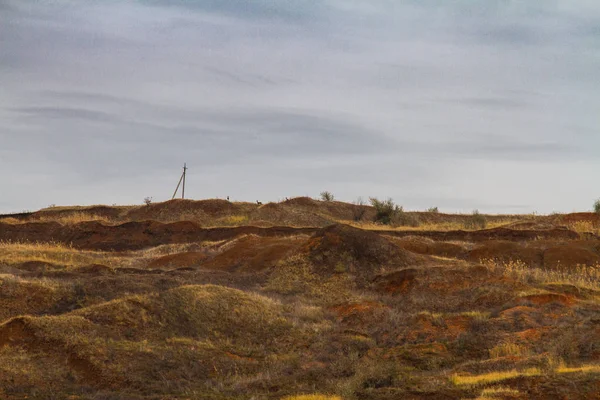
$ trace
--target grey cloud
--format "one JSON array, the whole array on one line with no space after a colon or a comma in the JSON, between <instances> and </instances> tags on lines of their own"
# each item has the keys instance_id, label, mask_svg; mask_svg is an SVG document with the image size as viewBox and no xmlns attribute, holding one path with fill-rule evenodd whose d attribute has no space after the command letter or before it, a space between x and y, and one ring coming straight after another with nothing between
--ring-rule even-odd
<instances>
[{"instance_id":1,"label":"grey cloud","mask_svg":"<svg viewBox=\"0 0 600 400\"><path fill-rule=\"evenodd\" d=\"M282 196L313 194L326 189L349 201L359 195L391 196L413 208L435 205L449 209L503 211L522 205L539 204L539 210L582 208L593 195L594 172L600 167L593 152L600 144L597 133L599 42L597 35L600 8L595 1L558 2L456 1L375 1L329 0L321 2L232 1L74 2L28 2L0 0L0 151L0 171L19 170L18 177L0 172L0 187L10 187L0 201L2 209L36 208L51 203L139 202L144 196L170 189L183 160L190 164L190 195L202 197L228 193L237 199L268 200ZM556 196L551 189L555 179L564 180L564 189Z\"/></svg>"},{"instance_id":2,"label":"grey cloud","mask_svg":"<svg viewBox=\"0 0 600 400\"><path fill-rule=\"evenodd\" d=\"M29 116L35 119L56 119L60 120L67 119L73 119L97 122L118 122L122 120L108 113L79 108L55 107L22 107L20 108L13 108L11 111Z\"/></svg>"},{"instance_id":3,"label":"grey cloud","mask_svg":"<svg viewBox=\"0 0 600 400\"><path fill-rule=\"evenodd\" d=\"M170 1L164 0L151 0L149 1L141 1L140 4L167 7L182 7L194 11L223 14L243 18L266 19L272 18L290 21L305 21L319 17L319 13L325 10L324 2L318 2L307 0L298 0L287 2L282 2L274 0L225 0L227 1L215 0L189 1L181 0Z\"/></svg>"},{"instance_id":4,"label":"grey cloud","mask_svg":"<svg viewBox=\"0 0 600 400\"><path fill-rule=\"evenodd\" d=\"M137 100L122 96L109 95L102 93L94 93L77 91L61 90L63 91L55 90L44 90L31 93L31 96L35 96L52 101L56 101L60 102L65 101L82 102L87 104L92 103L126 105L142 106L145 107L151 106L151 103Z\"/></svg>"},{"instance_id":5,"label":"grey cloud","mask_svg":"<svg viewBox=\"0 0 600 400\"><path fill-rule=\"evenodd\" d=\"M456 98L444 100L445 103L453 104L460 104L470 106L481 107L495 109L514 109L516 108L521 109L527 106L527 103L522 100L513 98L489 97L465 97L463 98Z\"/></svg>"}]
</instances>

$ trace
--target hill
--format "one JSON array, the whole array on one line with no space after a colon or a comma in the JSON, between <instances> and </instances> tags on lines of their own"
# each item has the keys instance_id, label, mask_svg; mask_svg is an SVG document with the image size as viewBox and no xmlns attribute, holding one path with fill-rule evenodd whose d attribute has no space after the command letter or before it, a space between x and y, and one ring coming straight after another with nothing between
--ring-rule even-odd
<instances>
[{"instance_id":1,"label":"hill","mask_svg":"<svg viewBox=\"0 0 600 400\"><path fill-rule=\"evenodd\" d=\"M0 397L8 399L349 399L600 399L600 246L597 216L585 213L545 216L486 216L486 229L472 225L473 215L453 215L415 211L420 226L381 225L374 222L375 210L366 206L299 198L263 205L212 200L180 200L134 207L60 207L0 220Z\"/></svg>"}]
</instances>

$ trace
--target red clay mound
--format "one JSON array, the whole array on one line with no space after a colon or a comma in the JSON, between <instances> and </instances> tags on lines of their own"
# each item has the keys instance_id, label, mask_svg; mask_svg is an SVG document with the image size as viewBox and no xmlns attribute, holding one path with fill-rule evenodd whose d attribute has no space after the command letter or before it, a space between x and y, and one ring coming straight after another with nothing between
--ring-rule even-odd
<instances>
[{"instance_id":1,"label":"red clay mound","mask_svg":"<svg viewBox=\"0 0 600 400\"><path fill-rule=\"evenodd\" d=\"M388 274L377 276L374 281L375 289L381 292L394 295L394 294L405 293L415 286L418 273L417 269L410 268L393 272Z\"/></svg>"},{"instance_id":2,"label":"red clay mound","mask_svg":"<svg viewBox=\"0 0 600 400\"><path fill-rule=\"evenodd\" d=\"M193 267L197 266L208 259L209 255L204 252L186 252L180 253L172 254L157 258L148 264L148 268L170 268Z\"/></svg>"},{"instance_id":3,"label":"red clay mound","mask_svg":"<svg viewBox=\"0 0 600 400\"><path fill-rule=\"evenodd\" d=\"M209 261L202 263L201 266L204 269L232 271L261 271L273 267L281 260L291 253L297 250L304 242L305 238L267 238L250 235L235 240L231 243L225 245L226 249Z\"/></svg>"},{"instance_id":4,"label":"red clay mound","mask_svg":"<svg viewBox=\"0 0 600 400\"><path fill-rule=\"evenodd\" d=\"M543 263L544 267L553 269L570 268L580 265L584 265L589 266L598 264L600 261L600 255L589 248L583 247L573 244L565 244L559 246L551 247L545 250L543 254Z\"/></svg>"},{"instance_id":5,"label":"red clay mound","mask_svg":"<svg viewBox=\"0 0 600 400\"><path fill-rule=\"evenodd\" d=\"M382 268L391 267L403 267L415 262L415 258L408 252L376 233L359 229L347 225L335 224L320 230L305 244L305 249L308 253L317 271L326 275L338 272L348 272L371 279L373 278L376 272Z\"/></svg>"},{"instance_id":6,"label":"red clay mound","mask_svg":"<svg viewBox=\"0 0 600 400\"><path fill-rule=\"evenodd\" d=\"M518 303L523 304L546 305L546 304L555 303L561 304L567 306L571 306L577 302L575 298L561 294L551 293L546 293L544 294L537 294L529 295L522 297L518 298Z\"/></svg>"},{"instance_id":7,"label":"red clay mound","mask_svg":"<svg viewBox=\"0 0 600 400\"><path fill-rule=\"evenodd\" d=\"M532 266L542 266L542 250L521 245L522 244L506 241L489 241L478 246L469 252L467 258L469 260L477 263L483 260L514 261L521 261Z\"/></svg>"},{"instance_id":8,"label":"red clay mound","mask_svg":"<svg viewBox=\"0 0 600 400\"><path fill-rule=\"evenodd\" d=\"M431 239L423 237L413 236L406 236L408 237L396 238L392 238L394 242L404 249L414 253L421 254L425 255L430 254L430 249L435 242Z\"/></svg>"},{"instance_id":9,"label":"red clay mound","mask_svg":"<svg viewBox=\"0 0 600 400\"><path fill-rule=\"evenodd\" d=\"M466 249L462 246L457 244L446 242L436 242L427 238L415 236L408 236L408 237L397 239L394 242L404 249L414 253L426 255L432 255L444 257L461 258L465 255Z\"/></svg>"},{"instance_id":10,"label":"red clay mound","mask_svg":"<svg viewBox=\"0 0 600 400\"><path fill-rule=\"evenodd\" d=\"M369 301L361 303L352 303L344 304L332 307L330 309L335 312L340 320L345 323L356 325L368 321L372 318L374 313L382 309L389 308L388 306L382 303Z\"/></svg>"},{"instance_id":11,"label":"red clay mound","mask_svg":"<svg viewBox=\"0 0 600 400\"><path fill-rule=\"evenodd\" d=\"M121 225L111 226L92 221L68 226L63 226L54 222L46 223L5 224L0 222L0 239L5 241L42 242L53 241L70 244L77 248L100 250L135 250L165 244L228 240L243 235L256 235L266 237L286 237L307 234L313 234L318 228L269 227L265 228L250 226L214 228L204 229L192 222L184 221L166 224L154 221L130 222Z\"/></svg>"}]
</instances>

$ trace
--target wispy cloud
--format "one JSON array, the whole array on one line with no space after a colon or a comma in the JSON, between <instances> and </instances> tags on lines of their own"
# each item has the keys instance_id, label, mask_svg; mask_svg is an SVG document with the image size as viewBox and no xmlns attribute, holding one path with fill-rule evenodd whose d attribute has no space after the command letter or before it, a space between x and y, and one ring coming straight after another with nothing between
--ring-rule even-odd
<instances>
[{"instance_id":1,"label":"wispy cloud","mask_svg":"<svg viewBox=\"0 0 600 400\"><path fill-rule=\"evenodd\" d=\"M538 2L476 1L363 1L345 0L277 2L269 0L233 1L126 1L30 2L0 0L0 171L19 171L19 180L12 173L0 172L0 186L11 187L0 203L4 211L41 207L51 203L135 202L170 187L173 173L184 160L191 164L190 196L203 197L227 194L239 199L265 199L317 193L325 188L336 192L338 198L351 200L360 195L391 196L413 208L435 205L452 210L477 208L499 212L524 206L543 211L583 209L598 195L590 184L599 166L593 151L600 146L598 127L600 51L600 4L591 0ZM551 190L556 181L563 183L559 194Z\"/></svg>"}]
</instances>

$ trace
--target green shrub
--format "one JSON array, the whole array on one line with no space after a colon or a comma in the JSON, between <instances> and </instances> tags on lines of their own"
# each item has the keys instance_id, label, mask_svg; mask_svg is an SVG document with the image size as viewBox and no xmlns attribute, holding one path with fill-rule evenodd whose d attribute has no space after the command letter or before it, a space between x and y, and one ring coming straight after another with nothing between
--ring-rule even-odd
<instances>
[{"instance_id":1,"label":"green shrub","mask_svg":"<svg viewBox=\"0 0 600 400\"><path fill-rule=\"evenodd\" d=\"M399 226L411 226L415 227L420 225L419 218L404 211L402 206L397 206L391 198L383 201L376 198L370 198L371 205L375 208L376 214L373 221L388 225Z\"/></svg>"},{"instance_id":2,"label":"green shrub","mask_svg":"<svg viewBox=\"0 0 600 400\"><path fill-rule=\"evenodd\" d=\"M434 213L439 213L439 210L437 206L435 207L431 207L427 209L427 212Z\"/></svg>"},{"instance_id":3,"label":"green shrub","mask_svg":"<svg viewBox=\"0 0 600 400\"><path fill-rule=\"evenodd\" d=\"M600 214L600 199L599 199L595 201L594 206L594 212L598 214Z\"/></svg>"},{"instance_id":4,"label":"green shrub","mask_svg":"<svg viewBox=\"0 0 600 400\"><path fill-rule=\"evenodd\" d=\"M465 221L464 226L467 229L485 229L487 225L487 220L485 216L481 214L480 214L478 210L474 210L471 216Z\"/></svg>"},{"instance_id":5,"label":"green shrub","mask_svg":"<svg viewBox=\"0 0 600 400\"><path fill-rule=\"evenodd\" d=\"M320 193L321 200L324 201L328 202L334 200L334 196L331 192L327 191L324 191Z\"/></svg>"},{"instance_id":6,"label":"green shrub","mask_svg":"<svg viewBox=\"0 0 600 400\"><path fill-rule=\"evenodd\" d=\"M374 221L385 224L390 224L395 216L403 211L402 207L395 204L393 199L389 198L383 201L373 197L369 199L371 204L375 209L376 213Z\"/></svg>"}]
</instances>

